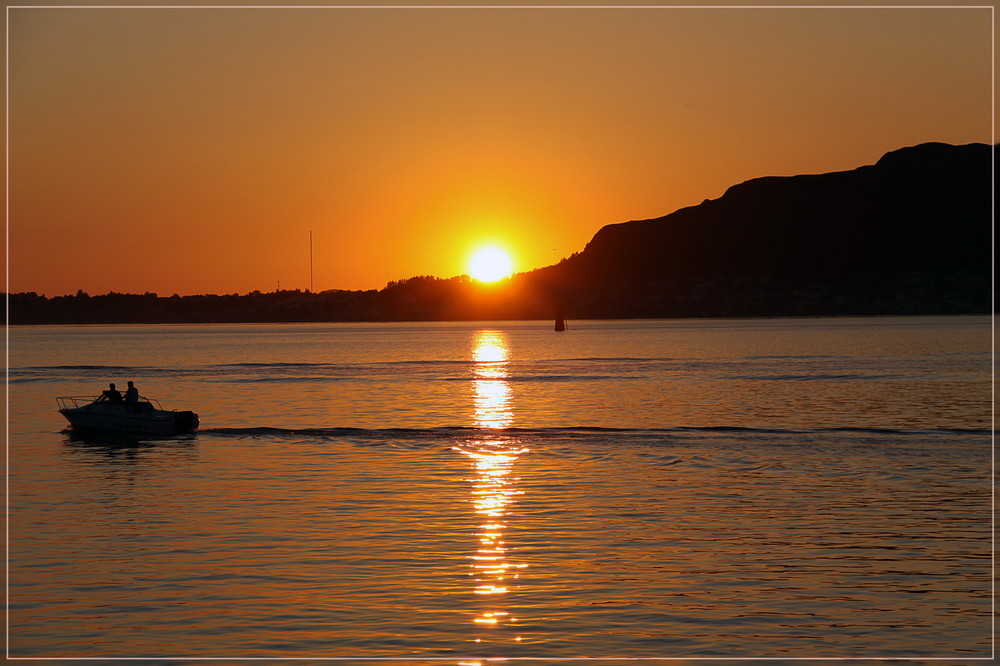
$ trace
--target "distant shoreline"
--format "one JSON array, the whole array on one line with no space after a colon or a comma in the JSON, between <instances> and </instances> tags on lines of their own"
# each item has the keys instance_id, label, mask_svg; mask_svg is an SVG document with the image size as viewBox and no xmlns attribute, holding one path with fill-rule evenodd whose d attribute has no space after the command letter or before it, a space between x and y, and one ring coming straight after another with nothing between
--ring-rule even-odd
<instances>
[{"instance_id":1,"label":"distant shoreline","mask_svg":"<svg viewBox=\"0 0 1000 666\"><path fill-rule=\"evenodd\" d=\"M383 290L378 292L335 292L325 293L291 292L253 293L245 295L210 295L163 297L152 294L130 294L80 295L48 298L32 294L8 294L8 324L18 326L75 325L264 324L351 323L408 323L510 321L554 322L555 316L548 300L536 300L516 306L501 301L496 290L489 292L497 301L475 303L476 316L407 316L404 311L390 312L385 310L387 296ZM855 309L832 309L790 308L785 311L773 310L754 313L698 312L674 312L663 314L644 312L603 314L584 308L570 309L564 314L572 329L572 321L600 321L662 319L746 319L888 317L925 316L983 316L995 313L988 303L981 308L921 309L859 307ZM348 316L347 308L356 311L363 308L370 316ZM331 313L331 299L340 303L343 310Z\"/></svg>"}]
</instances>

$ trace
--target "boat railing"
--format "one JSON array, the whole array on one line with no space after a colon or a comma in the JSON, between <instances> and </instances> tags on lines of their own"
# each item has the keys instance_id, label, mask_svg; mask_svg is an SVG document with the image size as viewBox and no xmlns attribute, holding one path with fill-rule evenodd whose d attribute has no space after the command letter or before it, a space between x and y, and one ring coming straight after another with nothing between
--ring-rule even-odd
<instances>
[{"instance_id":1,"label":"boat railing","mask_svg":"<svg viewBox=\"0 0 1000 666\"><path fill-rule=\"evenodd\" d=\"M84 405L89 404L98 400L99 396L59 396L61 397L55 397L60 409L67 409L78 408Z\"/></svg>"},{"instance_id":2,"label":"boat railing","mask_svg":"<svg viewBox=\"0 0 1000 666\"><path fill-rule=\"evenodd\" d=\"M103 396L94 396L65 396L55 397L60 409L73 409L82 407L97 402L102 402ZM139 404L148 403L156 410L163 410L157 400L139 396Z\"/></svg>"}]
</instances>

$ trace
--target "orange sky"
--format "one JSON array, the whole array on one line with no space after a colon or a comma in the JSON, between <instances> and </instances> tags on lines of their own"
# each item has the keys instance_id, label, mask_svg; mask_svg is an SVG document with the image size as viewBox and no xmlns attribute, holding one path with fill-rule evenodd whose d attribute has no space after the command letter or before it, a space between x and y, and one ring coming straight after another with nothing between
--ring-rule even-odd
<instances>
[{"instance_id":1,"label":"orange sky","mask_svg":"<svg viewBox=\"0 0 1000 666\"><path fill-rule=\"evenodd\" d=\"M8 8L9 163L8 290L58 294L89 292L225 293L309 288L309 231L313 232L315 289L372 289L416 274L449 277L467 272L466 261L480 243L508 246L519 272L547 265L578 251L605 224L659 216L722 194L728 186L754 177L842 170L873 162L888 150L927 141L992 142L992 11L988 8L665 8L613 9L77 8Z\"/></svg>"}]
</instances>

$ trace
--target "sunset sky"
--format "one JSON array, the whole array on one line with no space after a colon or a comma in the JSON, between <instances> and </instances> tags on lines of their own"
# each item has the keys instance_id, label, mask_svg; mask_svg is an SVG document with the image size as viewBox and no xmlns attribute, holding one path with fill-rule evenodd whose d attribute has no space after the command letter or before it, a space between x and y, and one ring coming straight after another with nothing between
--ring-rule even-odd
<instances>
[{"instance_id":1,"label":"sunset sky","mask_svg":"<svg viewBox=\"0 0 1000 666\"><path fill-rule=\"evenodd\" d=\"M386 282L418 275L449 277L467 272L467 260L481 244L507 247L519 272L548 265L580 250L603 225L653 217L721 195L728 186L757 176L838 171L872 163L889 150L932 140L958 144L993 141L992 8L331 8L66 8L8 8L8 289L55 296L75 292L239 293L309 288L309 236L312 231L315 290L382 288Z\"/></svg>"}]
</instances>

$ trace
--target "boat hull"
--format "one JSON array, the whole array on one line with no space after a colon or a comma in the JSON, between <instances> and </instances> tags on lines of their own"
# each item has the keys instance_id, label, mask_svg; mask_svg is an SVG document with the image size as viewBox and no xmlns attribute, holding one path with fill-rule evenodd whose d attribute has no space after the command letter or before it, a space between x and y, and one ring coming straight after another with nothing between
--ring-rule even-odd
<instances>
[{"instance_id":1,"label":"boat hull","mask_svg":"<svg viewBox=\"0 0 1000 666\"><path fill-rule=\"evenodd\" d=\"M188 411L169 411L150 409L137 412L133 408L122 404L106 403L92 403L84 406L63 408L58 411L67 419L74 431L91 431L112 432L147 435L174 435L187 433L197 429L199 421L196 413Z\"/></svg>"}]
</instances>

